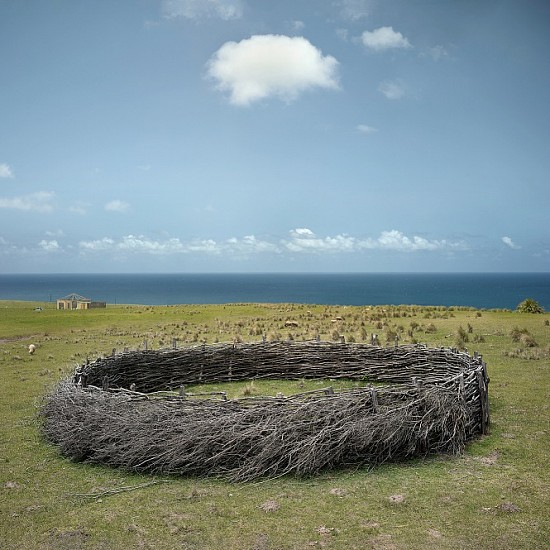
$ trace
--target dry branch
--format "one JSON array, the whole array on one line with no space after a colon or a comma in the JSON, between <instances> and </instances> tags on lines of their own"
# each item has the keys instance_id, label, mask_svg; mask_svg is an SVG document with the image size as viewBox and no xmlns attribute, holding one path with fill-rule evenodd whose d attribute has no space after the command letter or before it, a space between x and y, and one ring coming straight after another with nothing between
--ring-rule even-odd
<instances>
[{"instance_id":1,"label":"dry branch","mask_svg":"<svg viewBox=\"0 0 550 550\"><path fill-rule=\"evenodd\" d=\"M487 376L481 359L453 350L408 346L385 348L359 344L305 343L265 343L237 345L223 344L173 350L131 352L101 359L78 368L73 379L63 381L45 400L42 409L44 434L67 456L75 460L106 464L154 474L219 476L236 482L289 474L305 476L344 465L371 465L435 453L461 453L467 440L480 433L488 419L487 396L481 394L487 383L479 384L479 376ZM327 388L281 399L265 397L224 400L213 394L198 397L181 391L177 394L167 392L189 384L254 379L299 379L304 378L349 378L366 382L364 388L337 391ZM371 382L387 384L373 388Z\"/></svg>"}]
</instances>

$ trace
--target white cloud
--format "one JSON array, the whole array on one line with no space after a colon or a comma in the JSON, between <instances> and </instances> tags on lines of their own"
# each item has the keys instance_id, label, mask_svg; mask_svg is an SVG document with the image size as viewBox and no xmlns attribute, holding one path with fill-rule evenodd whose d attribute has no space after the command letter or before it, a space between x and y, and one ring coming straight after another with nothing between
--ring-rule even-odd
<instances>
[{"instance_id":1,"label":"white cloud","mask_svg":"<svg viewBox=\"0 0 550 550\"><path fill-rule=\"evenodd\" d=\"M265 98L274 97L287 101L295 100L303 91L315 88L339 89L337 74L338 62L333 56L323 56L321 51L303 37L290 37L282 35L256 35L238 42L226 42L214 55L207 64L208 75L216 81L218 90L229 93L229 99L232 104L244 106Z\"/></svg>"},{"instance_id":2,"label":"white cloud","mask_svg":"<svg viewBox=\"0 0 550 550\"><path fill-rule=\"evenodd\" d=\"M362 239L345 234L320 237L308 228L297 228L289 232L289 238L278 241L262 240L251 234L240 238L235 237L220 241L212 239L198 239L187 242L182 241L178 238L168 238L164 240L157 240L141 235L127 235L117 239L106 237L95 240L79 242L78 247L82 253L107 252L130 254L141 254L165 256L176 254L191 254L224 255L231 257L246 257L258 254L281 254L285 252L312 254L356 253L367 250L387 250L400 252L462 250L467 248L464 243L441 240L431 240L418 236L409 237L397 230L383 231L379 237ZM44 246L55 241L43 241Z\"/></svg>"},{"instance_id":3,"label":"white cloud","mask_svg":"<svg viewBox=\"0 0 550 550\"><path fill-rule=\"evenodd\" d=\"M117 244L117 249L121 250L154 253L171 253L181 251L182 245L178 238L171 238L163 242L154 241L142 236L127 235Z\"/></svg>"},{"instance_id":4,"label":"white cloud","mask_svg":"<svg viewBox=\"0 0 550 550\"><path fill-rule=\"evenodd\" d=\"M392 100L396 100L402 98L405 94L405 89L402 83L398 81L384 81L379 84L378 89L386 98Z\"/></svg>"},{"instance_id":5,"label":"white cloud","mask_svg":"<svg viewBox=\"0 0 550 550\"><path fill-rule=\"evenodd\" d=\"M437 45L433 47L428 49L427 54L435 61L439 61L441 60L449 57L449 55L447 51L444 47L440 45Z\"/></svg>"},{"instance_id":6,"label":"white cloud","mask_svg":"<svg viewBox=\"0 0 550 550\"><path fill-rule=\"evenodd\" d=\"M60 249L60 247L57 241L58 240L41 240L38 244L38 246L44 250L49 252L52 251L56 251Z\"/></svg>"},{"instance_id":7,"label":"white cloud","mask_svg":"<svg viewBox=\"0 0 550 550\"><path fill-rule=\"evenodd\" d=\"M315 235L310 229L306 228L297 228L295 229L290 231L290 235L293 237L299 237L297 238L308 237L315 237Z\"/></svg>"},{"instance_id":8,"label":"white cloud","mask_svg":"<svg viewBox=\"0 0 550 550\"><path fill-rule=\"evenodd\" d=\"M353 21L369 16L370 8L373 0L340 0L336 3L340 8L340 13L343 18Z\"/></svg>"},{"instance_id":9,"label":"white cloud","mask_svg":"<svg viewBox=\"0 0 550 550\"><path fill-rule=\"evenodd\" d=\"M267 253L277 253L280 251L277 245L264 240L258 239L253 235L248 235L241 239L233 238L229 239L226 243L227 248L238 254Z\"/></svg>"},{"instance_id":10,"label":"white cloud","mask_svg":"<svg viewBox=\"0 0 550 550\"><path fill-rule=\"evenodd\" d=\"M378 132L378 129L368 125L362 124L360 124L356 126L357 131L364 134L370 134Z\"/></svg>"},{"instance_id":11,"label":"white cloud","mask_svg":"<svg viewBox=\"0 0 550 550\"><path fill-rule=\"evenodd\" d=\"M381 27L372 31L364 31L362 34L361 39L364 46L375 51L384 51L390 49L401 49L411 48L411 45L407 38L403 36L400 32L394 31L392 27Z\"/></svg>"},{"instance_id":12,"label":"white cloud","mask_svg":"<svg viewBox=\"0 0 550 550\"><path fill-rule=\"evenodd\" d=\"M167 18L176 18L180 17L188 19L217 18L224 20L230 20L242 17L243 11L243 4L242 0L164 0L162 6L163 15Z\"/></svg>"},{"instance_id":13,"label":"white cloud","mask_svg":"<svg viewBox=\"0 0 550 550\"><path fill-rule=\"evenodd\" d=\"M510 237L506 236L505 236L501 238L502 242L512 249L519 249L522 247L513 242L513 241Z\"/></svg>"},{"instance_id":14,"label":"white cloud","mask_svg":"<svg viewBox=\"0 0 550 550\"><path fill-rule=\"evenodd\" d=\"M113 200L105 204L105 210L109 211L118 212L124 212L128 210L129 206L129 204L123 201L116 199L118 200Z\"/></svg>"},{"instance_id":15,"label":"white cloud","mask_svg":"<svg viewBox=\"0 0 550 550\"><path fill-rule=\"evenodd\" d=\"M82 250L89 251L104 251L116 248L115 247L115 240L106 237L99 240L85 241L80 241L78 245Z\"/></svg>"},{"instance_id":16,"label":"white cloud","mask_svg":"<svg viewBox=\"0 0 550 550\"><path fill-rule=\"evenodd\" d=\"M44 213L53 211L53 206L51 202L54 196L54 192L47 192L43 191L22 196L9 198L0 198L0 208L11 209L26 211L42 212Z\"/></svg>"},{"instance_id":17,"label":"white cloud","mask_svg":"<svg viewBox=\"0 0 550 550\"><path fill-rule=\"evenodd\" d=\"M302 30L305 28L305 24L303 21L299 20L294 20L290 22L290 26L293 31L297 32Z\"/></svg>"},{"instance_id":18,"label":"white cloud","mask_svg":"<svg viewBox=\"0 0 550 550\"><path fill-rule=\"evenodd\" d=\"M77 202L70 206L69 209L70 212L80 215L85 215L87 212L87 210L90 205L87 203L81 201L77 201Z\"/></svg>"},{"instance_id":19,"label":"white cloud","mask_svg":"<svg viewBox=\"0 0 550 550\"><path fill-rule=\"evenodd\" d=\"M252 235L248 235L241 239L232 238L219 242L212 239L199 239L184 243L178 238L170 238L163 241L154 240L142 235L127 235L118 240L107 237L96 240L79 242L79 248L85 252L98 252L112 251L158 255L167 255L179 253L185 254L190 253L213 254L246 255L256 253L275 253L279 251L279 247L275 244L259 239Z\"/></svg>"},{"instance_id":20,"label":"white cloud","mask_svg":"<svg viewBox=\"0 0 550 550\"><path fill-rule=\"evenodd\" d=\"M0 179L3 178L14 178L13 173L9 165L4 163L0 163Z\"/></svg>"},{"instance_id":21,"label":"white cloud","mask_svg":"<svg viewBox=\"0 0 550 550\"><path fill-rule=\"evenodd\" d=\"M383 231L378 238L359 239L348 235L343 234L332 237L317 237L310 229L303 228L290 231L290 240L283 241L283 245L292 252L313 252L317 253L328 252L356 252L368 249L403 251L411 252L418 251L452 250L465 249L466 245L461 242L452 242L444 240L429 240L423 237L416 236L408 237L398 230Z\"/></svg>"},{"instance_id":22,"label":"white cloud","mask_svg":"<svg viewBox=\"0 0 550 550\"><path fill-rule=\"evenodd\" d=\"M310 230L306 228L300 228L290 231L290 241L283 240L282 243L285 248L293 252L310 252L314 253L331 252L340 252L353 251L356 246L356 240L352 237L345 235L338 235L334 237L326 237L322 238L318 237Z\"/></svg>"},{"instance_id":23,"label":"white cloud","mask_svg":"<svg viewBox=\"0 0 550 550\"><path fill-rule=\"evenodd\" d=\"M459 242L452 242L444 240L429 240L423 237L416 236L408 237L398 230L392 230L388 231L382 231L379 237L375 239L370 238L358 242L358 247L366 249L378 249L402 251L438 250L451 249L466 249L465 243Z\"/></svg>"}]
</instances>

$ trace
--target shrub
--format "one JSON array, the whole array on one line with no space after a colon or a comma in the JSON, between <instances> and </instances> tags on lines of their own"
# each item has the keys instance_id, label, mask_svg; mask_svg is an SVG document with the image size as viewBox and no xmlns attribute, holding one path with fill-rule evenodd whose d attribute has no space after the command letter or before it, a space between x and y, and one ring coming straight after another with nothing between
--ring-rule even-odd
<instances>
[{"instance_id":1,"label":"shrub","mask_svg":"<svg viewBox=\"0 0 550 550\"><path fill-rule=\"evenodd\" d=\"M465 345L469 340L467 332L466 332L462 326L459 326L457 333L457 336L455 342L457 348L460 349L465 349Z\"/></svg>"},{"instance_id":2,"label":"shrub","mask_svg":"<svg viewBox=\"0 0 550 550\"><path fill-rule=\"evenodd\" d=\"M516 311L523 313L544 313L544 308L541 307L538 302L532 299L528 298L523 301L517 306Z\"/></svg>"},{"instance_id":3,"label":"shrub","mask_svg":"<svg viewBox=\"0 0 550 550\"><path fill-rule=\"evenodd\" d=\"M538 347L538 344L530 334L526 333L521 335L520 339L520 343L526 347Z\"/></svg>"},{"instance_id":4,"label":"shrub","mask_svg":"<svg viewBox=\"0 0 550 550\"><path fill-rule=\"evenodd\" d=\"M524 328L520 328L516 326L515 328L514 326L510 332L510 335L512 339L513 342L519 342L523 334L524 335L529 334L528 330Z\"/></svg>"},{"instance_id":5,"label":"shrub","mask_svg":"<svg viewBox=\"0 0 550 550\"><path fill-rule=\"evenodd\" d=\"M386 343L389 344L394 344L398 335L396 331L389 327L386 330Z\"/></svg>"}]
</instances>

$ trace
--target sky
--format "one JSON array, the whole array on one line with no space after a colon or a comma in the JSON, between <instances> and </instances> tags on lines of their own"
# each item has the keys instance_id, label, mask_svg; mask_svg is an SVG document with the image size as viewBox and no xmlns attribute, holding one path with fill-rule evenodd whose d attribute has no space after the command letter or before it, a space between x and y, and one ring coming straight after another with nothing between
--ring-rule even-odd
<instances>
[{"instance_id":1,"label":"sky","mask_svg":"<svg viewBox=\"0 0 550 550\"><path fill-rule=\"evenodd\" d=\"M531 0L125 0L0 0L0 273L223 272L467 272L550 271L550 2Z\"/></svg>"}]
</instances>

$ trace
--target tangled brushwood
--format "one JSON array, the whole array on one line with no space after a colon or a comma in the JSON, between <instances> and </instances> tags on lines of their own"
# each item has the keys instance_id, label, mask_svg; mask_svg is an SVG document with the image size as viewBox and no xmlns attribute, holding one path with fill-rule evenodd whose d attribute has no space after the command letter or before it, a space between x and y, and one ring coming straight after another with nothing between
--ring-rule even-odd
<instances>
[{"instance_id":1,"label":"tangled brushwood","mask_svg":"<svg viewBox=\"0 0 550 550\"><path fill-rule=\"evenodd\" d=\"M221 477L235 482L285 475L306 476L342 466L368 466L436 453L462 453L466 441L485 431L489 421L487 368L481 357L449 349L430 349L422 346L378 347L372 345L317 342L264 342L245 344L222 344L170 350L125 352L80 366L72 378L62 381L44 401L41 411L45 437L59 447L62 454L75 460L106 464L140 472ZM285 397L261 397L228 399L224 393L192 394L185 392L185 385L263 379L350 379L362 382L359 388L334 391L331 387Z\"/></svg>"}]
</instances>

